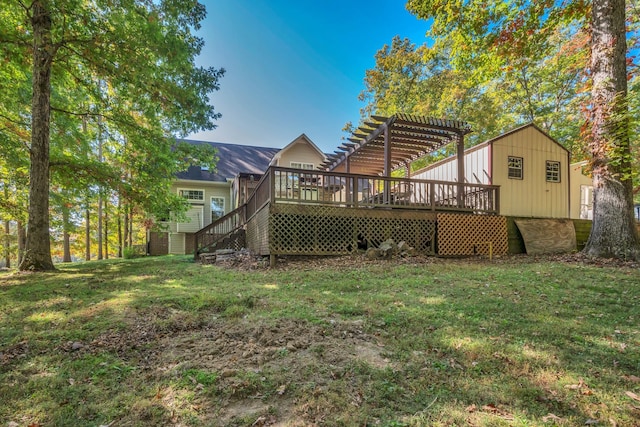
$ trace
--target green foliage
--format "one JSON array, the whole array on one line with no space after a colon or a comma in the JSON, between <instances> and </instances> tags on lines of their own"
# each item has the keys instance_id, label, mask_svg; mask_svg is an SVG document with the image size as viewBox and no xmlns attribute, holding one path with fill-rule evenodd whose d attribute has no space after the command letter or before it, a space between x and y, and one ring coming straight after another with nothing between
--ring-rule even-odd
<instances>
[{"instance_id":1,"label":"green foliage","mask_svg":"<svg viewBox=\"0 0 640 427\"><path fill-rule=\"evenodd\" d=\"M195 148L176 144L176 138L203 129L211 129L219 115L209 103L209 95L218 88L225 70L199 67L194 60L201 51L204 41L195 34L206 12L202 4L191 1L146 1L116 2L101 0L89 3L66 0L45 3L45 9L50 16L53 60L51 64L51 109L50 148L52 192L70 195L68 203L77 205L77 199L92 200L99 189L105 195L113 194L112 200L134 205L151 215L157 215L169 210L184 211L184 201L168 191L174 176L188 164L195 162L215 166L215 153L205 147ZM31 115L32 9L20 2L1 0L0 5L0 53L5 59L0 73L0 183L12 187L12 199L0 202L0 214L22 220L26 215L26 187L30 163Z\"/></svg>"},{"instance_id":2,"label":"green foliage","mask_svg":"<svg viewBox=\"0 0 640 427\"><path fill-rule=\"evenodd\" d=\"M424 44L417 47L407 39L394 38L391 45L386 45L376 53L376 67L366 71L365 88L359 98L367 103L362 112L363 117L373 114L389 115L400 112L462 120L470 122L474 131L466 140L467 146L474 145L527 122L535 122L573 152L576 158L584 158L585 145L579 131L582 123L581 106L586 98L582 89L585 83L586 39L583 33L574 27L554 31L545 42L543 51L524 57L510 58L501 62L493 61L481 67L463 66L455 62L457 48L452 38L442 36L432 48ZM435 161L451 153L446 151L429 160ZM425 165L420 162L413 167L417 169Z\"/></svg>"},{"instance_id":3,"label":"green foliage","mask_svg":"<svg viewBox=\"0 0 640 427\"><path fill-rule=\"evenodd\" d=\"M123 252L123 258L128 259L132 259L138 257L139 255L134 247L125 247L122 252Z\"/></svg>"}]
</instances>

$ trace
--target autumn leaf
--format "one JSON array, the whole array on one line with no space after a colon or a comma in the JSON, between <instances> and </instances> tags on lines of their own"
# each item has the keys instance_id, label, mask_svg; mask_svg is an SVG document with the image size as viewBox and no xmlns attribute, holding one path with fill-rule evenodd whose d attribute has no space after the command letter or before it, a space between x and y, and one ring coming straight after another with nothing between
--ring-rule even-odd
<instances>
[{"instance_id":1,"label":"autumn leaf","mask_svg":"<svg viewBox=\"0 0 640 427\"><path fill-rule=\"evenodd\" d=\"M551 421L560 422L564 421L564 418L563 418L551 413L548 413L548 415L542 417L543 422L549 422Z\"/></svg>"},{"instance_id":2,"label":"autumn leaf","mask_svg":"<svg viewBox=\"0 0 640 427\"><path fill-rule=\"evenodd\" d=\"M632 399L637 401L640 402L640 396L632 392L628 391L626 391L625 394Z\"/></svg>"}]
</instances>

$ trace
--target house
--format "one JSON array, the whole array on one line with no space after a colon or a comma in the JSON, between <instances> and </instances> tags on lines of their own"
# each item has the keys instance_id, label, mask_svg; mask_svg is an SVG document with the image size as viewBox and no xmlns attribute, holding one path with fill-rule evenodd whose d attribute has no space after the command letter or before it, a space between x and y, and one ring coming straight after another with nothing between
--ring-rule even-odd
<instances>
[{"instance_id":1,"label":"house","mask_svg":"<svg viewBox=\"0 0 640 427\"><path fill-rule=\"evenodd\" d=\"M257 254L270 256L272 264L279 255L328 255L354 253L358 248L375 246L388 239L403 241L420 252L445 256L473 255L481 253L499 255L516 249L511 241L523 239L510 231L517 217L563 219L588 215L591 199L590 182L579 165L570 165L569 151L534 124L525 125L469 149L464 150L464 137L472 130L466 122L397 113L390 117L373 116L332 154L325 156L304 133L280 150L218 144L220 161L215 172L193 167L178 176L173 189L191 202L187 221L168 223L169 233L156 233L150 240L150 253L205 253L228 247L246 247ZM456 155L401 177L391 172L400 169L409 171L413 161L441 150L450 143L456 146Z\"/></svg>"},{"instance_id":2,"label":"house","mask_svg":"<svg viewBox=\"0 0 640 427\"><path fill-rule=\"evenodd\" d=\"M527 124L464 151L464 182L500 186L500 214L506 216L552 218L570 218L570 177L569 151L534 124ZM412 173L411 178L441 181L456 181L458 176L457 159L453 156L432 164L421 170Z\"/></svg>"},{"instance_id":3,"label":"house","mask_svg":"<svg viewBox=\"0 0 640 427\"><path fill-rule=\"evenodd\" d=\"M268 167L273 164L302 169L314 169L324 161L324 155L319 149L306 135L302 134L282 149L274 148L189 140L183 141L196 145L206 144L216 149L218 161L214 170L208 170L196 165L191 166L188 170L178 174L172 190L189 201L190 206L186 213L186 220L179 222L170 220L163 223L168 231L150 231L148 237L148 250L151 255L170 254L186 254L192 252L194 245L194 233L243 204Z\"/></svg>"}]
</instances>

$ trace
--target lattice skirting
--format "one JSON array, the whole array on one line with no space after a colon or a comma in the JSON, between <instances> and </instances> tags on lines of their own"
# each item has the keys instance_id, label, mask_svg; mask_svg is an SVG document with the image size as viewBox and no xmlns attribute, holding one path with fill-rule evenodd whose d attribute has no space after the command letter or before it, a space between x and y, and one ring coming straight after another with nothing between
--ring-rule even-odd
<instances>
[{"instance_id":1,"label":"lattice skirting","mask_svg":"<svg viewBox=\"0 0 640 427\"><path fill-rule=\"evenodd\" d=\"M491 242L492 250L494 255L505 255L508 251L508 243L506 217L502 216L440 213L437 217L438 230L437 235L438 255L445 256L456 256L480 254L489 254L489 242Z\"/></svg>"},{"instance_id":2,"label":"lattice skirting","mask_svg":"<svg viewBox=\"0 0 640 427\"><path fill-rule=\"evenodd\" d=\"M246 228L246 238L247 248L254 253L262 255L269 255L269 207L265 206L252 217L248 222Z\"/></svg>"},{"instance_id":3,"label":"lattice skirting","mask_svg":"<svg viewBox=\"0 0 640 427\"><path fill-rule=\"evenodd\" d=\"M397 242L404 241L418 251L429 254L435 254L436 214L429 212L374 209L364 209L340 207L286 204L272 204L270 208L269 223L269 253L281 255L328 255L352 253L359 248L373 247L390 238Z\"/></svg>"}]
</instances>

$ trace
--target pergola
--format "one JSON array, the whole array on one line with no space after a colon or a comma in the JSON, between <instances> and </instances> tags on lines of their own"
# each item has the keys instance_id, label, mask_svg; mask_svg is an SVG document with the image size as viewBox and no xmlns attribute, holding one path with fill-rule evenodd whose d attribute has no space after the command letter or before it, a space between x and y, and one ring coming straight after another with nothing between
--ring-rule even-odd
<instances>
[{"instance_id":1,"label":"pergola","mask_svg":"<svg viewBox=\"0 0 640 427\"><path fill-rule=\"evenodd\" d=\"M361 127L356 130L346 143L337 148L341 151L335 151L320 168L329 171L389 177L392 170L403 168L410 172L410 163L455 141L457 148L457 159L458 165L457 182L464 183L464 136L472 131L470 125L463 121L439 119L403 113L397 113L390 117L374 116Z\"/></svg>"}]
</instances>

